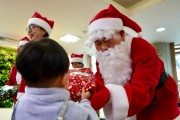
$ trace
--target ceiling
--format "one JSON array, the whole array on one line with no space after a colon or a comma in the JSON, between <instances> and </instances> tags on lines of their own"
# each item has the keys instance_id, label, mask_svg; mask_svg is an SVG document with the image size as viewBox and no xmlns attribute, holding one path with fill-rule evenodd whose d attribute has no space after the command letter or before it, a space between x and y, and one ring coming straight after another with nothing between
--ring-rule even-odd
<instances>
[{"instance_id":1,"label":"ceiling","mask_svg":"<svg viewBox=\"0 0 180 120\"><path fill-rule=\"evenodd\" d=\"M180 0L50 0L33 0L29 1L25 0L0 0L0 40L0 46L5 44L10 47L16 47L20 38L27 35L26 28L27 22L29 18L33 15L35 11L46 17L55 21L54 27L52 31L51 38L55 40L63 46L70 55L72 52L81 53L90 53L86 47L84 43L88 38L87 28L90 21L100 10L107 8L110 3L114 5L120 11L130 17L135 21L141 26L143 31L142 34L145 39L151 43L158 42L173 42L176 44L180 44L180 6ZM59 41L59 37L60 37L67 33L78 36L82 39L75 43L66 43ZM161 33L158 33L154 30L159 27L165 27L167 30Z\"/></svg>"}]
</instances>

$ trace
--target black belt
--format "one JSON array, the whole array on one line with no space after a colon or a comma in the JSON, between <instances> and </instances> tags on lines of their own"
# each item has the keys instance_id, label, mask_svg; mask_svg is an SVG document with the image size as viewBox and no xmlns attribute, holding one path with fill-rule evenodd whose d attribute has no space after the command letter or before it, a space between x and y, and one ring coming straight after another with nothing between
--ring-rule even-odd
<instances>
[{"instance_id":1,"label":"black belt","mask_svg":"<svg viewBox=\"0 0 180 120\"><path fill-rule=\"evenodd\" d=\"M156 86L156 90L163 86L167 80L168 79L168 75L165 70L164 70L160 77L160 79L158 85Z\"/></svg>"}]
</instances>

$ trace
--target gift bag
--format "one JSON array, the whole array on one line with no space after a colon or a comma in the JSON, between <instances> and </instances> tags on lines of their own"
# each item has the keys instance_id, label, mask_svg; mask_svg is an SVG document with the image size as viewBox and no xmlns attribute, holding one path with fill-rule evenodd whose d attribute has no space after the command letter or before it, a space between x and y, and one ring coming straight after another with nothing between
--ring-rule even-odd
<instances>
[{"instance_id":1,"label":"gift bag","mask_svg":"<svg viewBox=\"0 0 180 120\"><path fill-rule=\"evenodd\" d=\"M93 94L97 91L96 90L94 79L94 75L90 68L73 68L75 69L70 69L68 72L68 78L69 82L68 85L68 89L70 93L70 96L71 100L75 101L76 102L81 100L81 94L83 86L85 89L85 91L90 91L92 95Z\"/></svg>"}]
</instances>

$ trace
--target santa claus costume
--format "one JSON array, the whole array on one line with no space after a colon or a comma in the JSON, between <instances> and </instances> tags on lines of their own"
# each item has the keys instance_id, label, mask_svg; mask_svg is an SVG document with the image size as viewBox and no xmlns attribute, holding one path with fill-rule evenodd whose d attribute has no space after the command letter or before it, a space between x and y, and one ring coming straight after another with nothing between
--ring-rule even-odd
<instances>
[{"instance_id":1,"label":"santa claus costume","mask_svg":"<svg viewBox=\"0 0 180 120\"><path fill-rule=\"evenodd\" d=\"M20 85L20 84L23 79L21 75L17 70L15 65L13 65L11 69L9 74L9 78L8 81L7 81L5 86L7 86ZM18 47L18 52L20 48L21 47L30 41L28 37L24 36L26 37L24 37L21 39L20 40ZM15 104L16 102L16 100L20 98L22 96L21 93L17 93L17 97L16 95L13 96L14 102Z\"/></svg>"},{"instance_id":2,"label":"santa claus costume","mask_svg":"<svg viewBox=\"0 0 180 120\"><path fill-rule=\"evenodd\" d=\"M105 117L109 120L171 120L175 119L179 115L178 104L178 93L177 86L174 79L170 75L166 73L163 62L157 55L155 48L149 43L145 40L139 37L132 37L126 33L125 40L120 43L113 48L109 48L106 52L98 51L96 52L97 64L96 82L98 83L103 82L106 87L100 87L102 91L97 92L97 94L93 95L91 101L92 106L96 109L103 107ZM91 46L93 42L99 39L106 38L106 40L110 40L114 34L122 30L124 26L128 27L138 33L140 33L141 29L138 24L137 24L129 18L121 13L115 8L110 4L109 8L101 11L94 17L90 23L89 28L89 38L88 45ZM109 90L107 92L106 88Z\"/></svg>"}]
</instances>

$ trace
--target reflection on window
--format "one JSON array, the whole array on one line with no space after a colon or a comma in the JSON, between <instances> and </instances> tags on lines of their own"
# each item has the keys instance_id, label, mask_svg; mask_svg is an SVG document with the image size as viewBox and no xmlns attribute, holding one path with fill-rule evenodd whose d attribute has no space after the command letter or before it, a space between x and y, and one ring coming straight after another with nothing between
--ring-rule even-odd
<instances>
[{"instance_id":1,"label":"reflection on window","mask_svg":"<svg viewBox=\"0 0 180 120\"><path fill-rule=\"evenodd\" d=\"M176 56L176 69L177 73L178 85L178 92L179 90L180 91L180 60L180 54L176 54L175 58ZM180 92L179 95L180 97Z\"/></svg>"},{"instance_id":2,"label":"reflection on window","mask_svg":"<svg viewBox=\"0 0 180 120\"><path fill-rule=\"evenodd\" d=\"M177 74L178 82L180 82L180 54L177 54L176 57L176 64Z\"/></svg>"},{"instance_id":3,"label":"reflection on window","mask_svg":"<svg viewBox=\"0 0 180 120\"><path fill-rule=\"evenodd\" d=\"M178 82L178 87L179 95L180 97L180 45L175 45L174 50L175 48L175 53L176 65L176 69Z\"/></svg>"}]
</instances>

